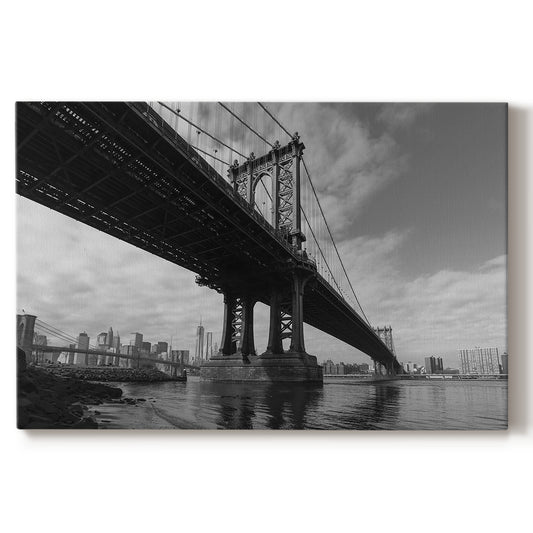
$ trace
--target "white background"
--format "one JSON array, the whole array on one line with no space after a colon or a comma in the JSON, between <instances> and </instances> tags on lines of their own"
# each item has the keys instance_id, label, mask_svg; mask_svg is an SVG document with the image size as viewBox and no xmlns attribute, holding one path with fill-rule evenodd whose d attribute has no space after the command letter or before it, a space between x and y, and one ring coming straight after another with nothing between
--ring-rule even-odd
<instances>
[{"instance_id":1,"label":"white background","mask_svg":"<svg viewBox=\"0 0 533 533\"><path fill-rule=\"evenodd\" d=\"M175 2L22 2L2 8L2 182L3 272L2 339L5 350L2 371L1 521L5 531L126 531L318 531L523 531L531 529L532 438L531 409L531 286L526 274L531 268L531 222L527 211L531 201L531 136L533 96L531 18L527 2L410 2L276 2L192 2L186 7ZM509 273L510 431L504 432L457 433L257 432L27 432L15 430L14 351L12 347L15 301L14 101L30 99L213 100L486 101L510 102Z\"/></svg>"}]
</instances>

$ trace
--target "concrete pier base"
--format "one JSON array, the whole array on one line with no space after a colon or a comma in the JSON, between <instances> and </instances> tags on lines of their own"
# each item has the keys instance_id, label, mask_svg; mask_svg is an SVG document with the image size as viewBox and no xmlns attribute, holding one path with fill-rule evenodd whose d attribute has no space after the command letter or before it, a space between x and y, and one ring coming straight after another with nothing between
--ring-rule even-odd
<instances>
[{"instance_id":1,"label":"concrete pier base","mask_svg":"<svg viewBox=\"0 0 533 533\"><path fill-rule=\"evenodd\" d=\"M228 356L219 356L213 357L202 365L200 372L201 380L228 382L300 382L323 383L323 368L317 364L317 357L304 353L287 352L282 354L263 354L259 356L251 356L244 358L239 354Z\"/></svg>"}]
</instances>

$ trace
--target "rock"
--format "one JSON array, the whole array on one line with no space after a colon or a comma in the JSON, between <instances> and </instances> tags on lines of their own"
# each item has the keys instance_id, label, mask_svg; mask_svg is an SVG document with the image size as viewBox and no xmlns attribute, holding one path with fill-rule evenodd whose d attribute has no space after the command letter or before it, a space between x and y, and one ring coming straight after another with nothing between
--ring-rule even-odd
<instances>
[{"instance_id":1,"label":"rock","mask_svg":"<svg viewBox=\"0 0 533 533\"><path fill-rule=\"evenodd\" d=\"M97 428L99 424L92 418L83 418L87 404L101 403L111 397L120 398L122 391L118 388L78 380L50 372L46 369L38 367L28 367L24 373L18 375L17 392L18 401L17 410L17 426L22 429L82 428Z\"/></svg>"},{"instance_id":2,"label":"rock","mask_svg":"<svg viewBox=\"0 0 533 533\"><path fill-rule=\"evenodd\" d=\"M72 426L73 429L97 429L98 425L96 421L91 417L86 417L81 420Z\"/></svg>"},{"instance_id":3,"label":"rock","mask_svg":"<svg viewBox=\"0 0 533 533\"><path fill-rule=\"evenodd\" d=\"M82 417L84 413L84 410L82 405L78 403L74 403L76 404L72 404L70 408L70 412L74 415L80 417Z\"/></svg>"},{"instance_id":4,"label":"rock","mask_svg":"<svg viewBox=\"0 0 533 533\"><path fill-rule=\"evenodd\" d=\"M26 362L26 353L21 348L17 347L17 374L21 374L25 372L27 367Z\"/></svg>"}]
</instances>

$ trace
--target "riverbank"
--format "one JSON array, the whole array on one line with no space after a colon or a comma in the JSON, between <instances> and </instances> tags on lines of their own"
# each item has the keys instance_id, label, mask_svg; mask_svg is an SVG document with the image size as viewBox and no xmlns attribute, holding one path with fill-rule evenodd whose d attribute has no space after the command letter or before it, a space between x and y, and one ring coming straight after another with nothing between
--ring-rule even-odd
<instances>
[{"instance_id":1,"label":"riverbank","mask_svg":"<svg viewBox=\"0 0 533 533\"><path fill-rule=\"evenodd\" d=\"M122 389L96 383L90 383L70 377L58 376L44 369L32 367L20 373L18 377L17 398L17 428L22 429L95 429L99 427L93 416L88 416L88 405L98 405L104 402L119 401L124 404L127 400L121 399Z\"/></svg>"},{"instance_id":2,"label":"riverbank","mask_svg":"<svg viewBox=\"0 0 533 533\"><path fill-rule=\"evenodd\" d=\"M142 382L147 383L169 381L182 381L182 378L176 378L154 368L141 368L103 367L82 367L62 365L51 365L42 368L47 372L56 376L71 378L85 381L108 382Z\"/></svg>"}]
</instances>

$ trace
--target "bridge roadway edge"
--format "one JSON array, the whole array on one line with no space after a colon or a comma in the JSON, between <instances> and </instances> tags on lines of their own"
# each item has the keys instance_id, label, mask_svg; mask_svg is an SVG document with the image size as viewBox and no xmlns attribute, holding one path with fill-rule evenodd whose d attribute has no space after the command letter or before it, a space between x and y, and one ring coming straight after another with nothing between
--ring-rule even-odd
<instances>
[{"instance_id":1,"label":"bridge roadway edge","mask_svg":"<svg viewBox=\"0 0 533 533\"><path fill-rule=\"evenodd\" d=\"M236 354L229 356L222 355L213 357L202 364L200 371L200 378L204 381L227 382L308 383L323 384L323 367L318 365L316 357L305 353L287 352L283 354L263 354L259 356L249 356L245 358L240 354Z\"/></svg>"}]
</instances>

